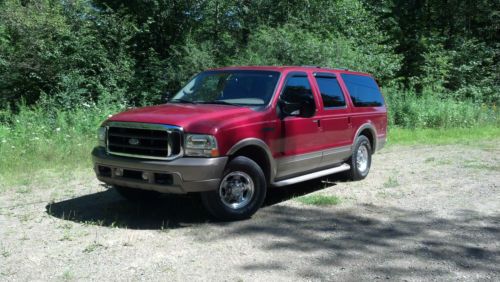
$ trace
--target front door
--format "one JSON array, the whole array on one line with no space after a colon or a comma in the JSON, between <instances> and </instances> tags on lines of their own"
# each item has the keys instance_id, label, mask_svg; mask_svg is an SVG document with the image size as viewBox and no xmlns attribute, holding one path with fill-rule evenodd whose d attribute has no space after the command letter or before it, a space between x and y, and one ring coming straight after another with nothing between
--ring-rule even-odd
<instances>
[{"instance_id":1,"label":"front door","mask_svg":"<svg viewBox=\"0 0 500 282\"><path fill-rule=\"evenodd\" d=\"M321 149L321 129L319 121L316 116L310 117L289 116L282 119L281 124L282 152L281 156L277 161L278 170L277 173L277 178L288 176L317 168L321 161L322 156ZM313 94L309 76L304 72L295 72L288 75L281 92L280 99L294 100L294 97L306 95L313 99L317 110L318 103Z\"/></svg>"}]
</instances>

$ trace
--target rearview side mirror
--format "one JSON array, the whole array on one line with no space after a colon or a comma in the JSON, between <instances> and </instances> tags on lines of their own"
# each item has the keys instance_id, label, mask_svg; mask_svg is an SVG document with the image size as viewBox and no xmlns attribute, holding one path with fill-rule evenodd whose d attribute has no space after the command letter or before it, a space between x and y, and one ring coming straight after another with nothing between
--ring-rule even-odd
<instances>
[{"instance_id":1,"label":"rearview side mirror","mask_svg":"<svg viewBox=\"0 0 500 282\"><path fill-rule=\"evenodd\" d=\"M161 101L166 103L171 97L172 92L168 90L164 92L161 95Z\"/></svg>"}]
</instances>

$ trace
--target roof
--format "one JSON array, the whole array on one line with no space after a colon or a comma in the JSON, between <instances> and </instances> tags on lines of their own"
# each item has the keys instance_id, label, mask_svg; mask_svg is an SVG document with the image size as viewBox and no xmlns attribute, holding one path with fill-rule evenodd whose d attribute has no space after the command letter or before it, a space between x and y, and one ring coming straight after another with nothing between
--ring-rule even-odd
<instances>
[{"instance_id":1,"label":"roof","mask_svg":"<svg viewBox=\"0 0 500 282\"><path fill-rule=\"evenodd\" d=\"M280 72L289 71L304 71L306 72L311 70L324 71L339 73L345 73L360 74L367 75L367 73L352 71L345 68L331 68L316 66L229 66L227 67L215 68L210 70L251 70L272 71L276 71Z\"/></svg>"}]
</instances>

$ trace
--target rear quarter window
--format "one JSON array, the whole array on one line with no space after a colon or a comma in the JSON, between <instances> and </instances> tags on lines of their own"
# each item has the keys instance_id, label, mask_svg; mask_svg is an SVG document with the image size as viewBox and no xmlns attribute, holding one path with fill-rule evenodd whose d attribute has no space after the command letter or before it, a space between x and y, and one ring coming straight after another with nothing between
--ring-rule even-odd
<instances>
[{"instance_id":1,"label":"rear quarter window","mask_svg":"<svg viewBox=\"0 0 500 282\"><path fill-rule=\"evenodd\" d=\"M355 107L376 107L384 105L384 100L377 84L373 78L369 76L365 76L352 74L343 74L341 75L348 90L352 101Z\"/></svg>"}]
</instances>

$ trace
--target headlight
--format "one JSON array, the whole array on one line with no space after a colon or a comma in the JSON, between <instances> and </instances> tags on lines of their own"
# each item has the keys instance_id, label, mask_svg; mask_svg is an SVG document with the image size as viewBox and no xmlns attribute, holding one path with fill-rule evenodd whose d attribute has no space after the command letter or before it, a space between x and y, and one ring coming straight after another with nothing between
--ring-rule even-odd
<instances>
[{"instance_id":1,"label":"headlight","mask_svg":"<svg viewBox=\"0 0 500 282\"><path fill-rule=\"evenodd\" d=\"M185 155L189 156L206 157L215 157L219 156L219 152L217 147L217 143L215 137L211 135L191 134L186 134L185 141Z\"/></svg>"},{"instance_id":2,"label":"headlight","mask_svg":"<svg viewBox=\"0 0 500 282\"><path fill-rule=\"evenodd\" d=\"M102 147L105 147L106 145L106 127L100 127L97 134L98 136L98 145Z\"/></svg>"}]
</instances>

